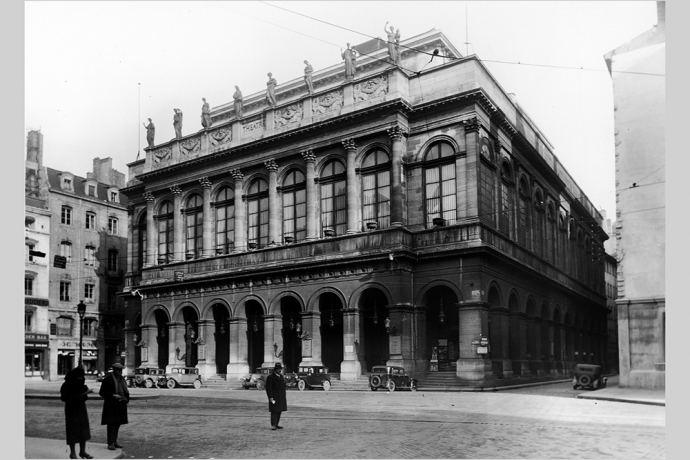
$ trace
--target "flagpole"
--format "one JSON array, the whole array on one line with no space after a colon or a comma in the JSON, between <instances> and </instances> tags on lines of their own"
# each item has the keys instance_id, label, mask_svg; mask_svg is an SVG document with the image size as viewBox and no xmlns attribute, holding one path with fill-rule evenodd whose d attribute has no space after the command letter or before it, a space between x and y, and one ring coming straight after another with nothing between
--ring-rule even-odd
<instances>
[{"instance_id":1,"label":"flagpole","mask_svg":"<svg viewBox=\"0 0 690 460\"><path fill-rule=\"evenodd\" d=\"M141 85L142 84L138 83L138 112L137 131L138 145L137 160L139 159L140 153L140 139L141 141L140 131L138 127L138 123L139 123L141 119L140 112L140 91Z\"/></svg>"}]
</instances>

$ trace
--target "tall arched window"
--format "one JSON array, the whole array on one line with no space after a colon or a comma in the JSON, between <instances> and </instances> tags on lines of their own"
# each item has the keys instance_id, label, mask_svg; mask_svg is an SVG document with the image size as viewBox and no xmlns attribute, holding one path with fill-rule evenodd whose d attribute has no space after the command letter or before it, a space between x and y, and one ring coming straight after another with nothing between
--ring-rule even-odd
<instances>
[{"instance_id":1,"label":"tall arched window","mask_svg":"<svg viewBox=\"0 0 690 460\"><path fill-rule=\"evenodd\" d=\"M265 180L258 178L253 180L249 187L247 197L247 202L248 242L250 246L254 244L258 247L265 247L268 243L268 214L269 210L268 195L268 185Z\"/></svg>"},{"instance_id":2,"label":"tall arched window","mask_svg":"<svg viewBox=\"0 0 690 460\"><path fill-rule=\"evenodd\" d=\"M510 238L513 231L513 218L512 214L514 206L514 182L511 168L507 161L504 161L502 166L500 186L501 190L501 198L499 220L499 230Z\"/></svg>"},{"instance_id":3,"label":"tall arched window","mask_svg":"<svg viewBox=\"0 0 690 460\"><path fill-rule=\"evenodd\" d=\"M157 217L158 223L158 259L164 263L170 262L173 257L173 206L170 201L166 201L160 206Z\"/></svg>"},{"instance_id":4,"label":"tall arched window","mask_svg":"<svg viewBox=\"0 0 690 460\"><path fill-rule=\"evenodd\" d=\"M321 198L321 224L323 230L331 229L334 230L336 235L342 235L346 233L347 219L346 170L342 163L335 160L331 160L322 168L320 184Z\"/></svg>"},{"instance_id":5,"label":"tall arched window","mask_svg":"<svg viewBox=\"0 0 690 460\"><path fill-rule=\"evenodd\" d=\"M136 266L140 271L146 261L147 241L147 220L146 213L143 213L140 218L138 223L136 227L137 249L137 262Z\"/></svg>"},{"instance_id":6,"label":"tall arched window","mask_svg":"<svg viewBox=\"0 0 690 460\"><path fill-rule=\"evenodd\" d=\"M535 192L535 214L534 237L534 251L538 256L544 257L544 243L545 213L545 208L543 196L540 189Z\"/></svg>"},{"instance_id":7,"label":"tall arched window","mask_svg":"<svg viewBox=\"0 0 690 460\"><path fill-rule=\"evenodd\" d=\"M306 239L306 180L304 174L296 168L288 172L284 179L282 190L283 212L283 236L293 236L297 242Z\"/></svg>"},{"instance_id":8,"label":"tall arched window","mask_svg":"<svg viewBox=\"0 0 690 460\"><path fill-rule=\"evenodd\" d=\"M222 187L216 196L215 210L216 224L216 252L219 254L226 254L230 252L234 249L235 234L234 230L235 226L234 219L235 211L234 196L234 190L229 187Z\"/></svg>"},{"instance_id":9,"label":"tall arched window","mask_svg":"<svg viewBox=\"0 0 690 460\"><path fill-rule=\"evenodd\" d=\"M528 249L530 248L530 226L531 222L530 215L530 202L531 204L529 187L525 177L521 177L519 184L519 191L518 195L519 197L518 220L518 242Z\"/></svg>"},{"instance_id":10,"label":"tall arched window","mask_svg":"<svg viewBox=\"0 0 690 460\"><path fill-rule=\"evenodd\" d=\"M390 159L387 153L381 149L375 149L367 154L362 164L362 218L364 223L373 222L377 223L378 228L386 228L390 226L390 198L391 194L390 179Z\"/></svg>"},{"instance_id":11,"label":"tall arched window","mask_svg":"<svg viewBox=\"0 0 690 460\"><path fill-rule=\"evenodd\" d=\"M424 168L426 211L426 228L432 227L434 218L442 218L445 225L453 225L457 222L456 175L454 156L455 152L451 144L441 141L431 145L425 156Z\"/></svg>"},{"instance_id":12,"label":"tall arched window","mask_svg":"<svg viewBox=\"0 0 690 460\"><path fill-rule=\"evenodd\" d=\"M495 198L496 190L496 177L493 154L490 146L488 140L484 139L481 145L480 177L479 178L479 201L480 205L479 212L481 221L495 228L497 219L496 214Z\"/></svg>"},{"instance_id":13,"label":"tall arched window","mask_svg":"<svg viewBox=\"0 0 690 460\"><path fill-rule=\"evenodd\" d=\"M547 210L547 220L546 225L547 229L546 248L546 257L551 263L555 262L554 258L556 253L555 249L557 238L555 209L554 208L553 203L549 203Z\"/></svg>"},{"instance_id":14,"label":"tall arched window","mask_svg":"<svg viewBox=\"0 0 690 460\"><path fill-rule=\"evenodd\" d=\"M203 231L202 227L203 223L203 198L198 194L193 194L187 201L185 208L186 232L186 250L187 258L197 258L201 256Z\"/></svg>"}]
</instances>

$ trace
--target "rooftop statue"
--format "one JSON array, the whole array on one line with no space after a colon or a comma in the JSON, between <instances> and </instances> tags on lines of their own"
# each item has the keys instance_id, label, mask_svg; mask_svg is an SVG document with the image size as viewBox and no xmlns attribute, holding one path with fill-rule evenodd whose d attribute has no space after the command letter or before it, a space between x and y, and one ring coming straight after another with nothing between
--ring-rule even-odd
<instances>
[{"instance_id":1,"label":"rooftop statue","mask_svg":"<svg viewBox=\"0 0 690 460\"><path fill-rule=\"evenodd\" d=\"M237 118L240 119L243 117L243 98L242 93L237 85L234 86L236 90L233 95L233 100L234 110Z\"/></svg>"},{"instance_id":2,"label":"rooftop statue","mask_svg":"<svg viewBox=\"0 0 690 460\"><path fill-rule=\"evenodd\" d=\"M267 83L266 98L267 102L270 107L275 107L277 103L275 93L275 89L277 82L275 78L273 78L272 73L269 72L268 75L269 79Z\"/></svg>"},{"instance_id":3,"label":"rooftop statue","mask_svg":"<svg viewBox=\"0 0 690 460\"><path fill-rule=\"evenodd\" d=\"M206 129L210 128L212 126L212 122L210 114L210 106L204 97L203 99L202 97L203 102L204 102L202 106L201 123L203 128Z\"/></svg>"},{"instance_id":4,"label":"rooftop statue","mask_svg":"<svg viewBox=\"0 0 690 460\"><path fill-rule=\"evenodd\" d=\"M175 107L174 111L175 113L173 119L173 124L175 132L176 139L180 139L182 136L181 129L182 131L183 114L181 110Z\"/></svg>"},{"instance_id":5,"label":"rooftop statue","mask_svg":"<svg viewBox=\"0 0 690 460\"><path fill-rule=\"evenodd\" d=\"M387 22L383 29L387 35L387 44L389 56L390 61L394 64L399 64L400 60L399 45L400 37L400 33L398 28L395 32L393 26L390 26L390 30L386 30Z\"/></svg>"},{"instance_id":6,"label":"rooftop statue","mask_svg":"<svg viewBox=\"0 0 690 460\"><path fill-rule=\"evenodd\" d=\"M347 48L344 52L341 48L341 55L345 65L345 80L351 80L354 78L356 69L356 51L354 48L350 48L350 44L347 42Z\"/></svg>"},{"instance_id":7,"label":"rooftop statue","mask_svg":"<svg viewBox=\"0 0 690 460\"><path fill-rule=\"evenodd\" d=\"M312 73L313 75L313 67L309 64L307 60L305 60L304 63L306 65L304 71L304 78L307 88L309 94L313 94L314 90L313 85Z\"/></svg>"},{"instance_id":8,"label":"rooftop statue","mask_svg":"<svg viewBox=\"0 0 690 460\"><path fill-rule=\"evenodd\" d=\"M148 148L151 149L154 147L155 130L155 126L153 123L151 118L148 118L149 123L148 126L144 123L144 125L147 131L147 135L146 137L148 144Z\"/></svg>"}]
</instances>

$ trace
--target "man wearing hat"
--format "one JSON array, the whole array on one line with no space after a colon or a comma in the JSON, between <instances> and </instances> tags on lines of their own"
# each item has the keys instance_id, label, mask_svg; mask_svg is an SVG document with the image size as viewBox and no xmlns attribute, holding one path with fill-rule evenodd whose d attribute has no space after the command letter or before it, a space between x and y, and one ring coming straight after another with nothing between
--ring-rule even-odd
<instances>
[{"instance_id":1,"label":"man wearing hat","mask_svg":"<svg viewBox=\"0 0 690 460\"><path fill-rule=\"evenodd\" d=\"M281 374L282 368L282 364L278 362L274 367L274 372L266 378L266 391L269 401L269 411L271 415L271 429L274 430L283 428L282 426L278 426L282 411L287 411L286 396L286 386L283 378Z\"/></svg>"},{"instance_id":2,"label":"man wearing hat","mask_svg":"<svg viewBox=\"0 0 690 460\"><path fill-rule=\"evenodd\" d=\"M106 376L102 383L99 393L104 401L101 424L107 426L107 442L109 451L114 449L123 447L117 441L119 428L121 424L128 424L127 407L130 397L126 382L122 375L124 366L118 362L112 365L112 373Z\"/></svg>"}]
</instances>

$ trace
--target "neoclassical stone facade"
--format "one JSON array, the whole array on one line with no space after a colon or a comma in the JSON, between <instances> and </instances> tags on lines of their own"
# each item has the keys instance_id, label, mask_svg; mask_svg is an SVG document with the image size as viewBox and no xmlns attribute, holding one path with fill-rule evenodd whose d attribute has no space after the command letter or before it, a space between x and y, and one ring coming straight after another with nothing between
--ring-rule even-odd
<instances>
[{"instance_id":1,"label":"neoclassical stone facade","mask_svg":"<svg viewBox=\"0 0 690 460\"><path fill-rule=\"evenodd\" d=\"M606 308L601 217L559 162L542 133L498 86L480 61L462 57L439 30L409 39L398 67L375 58L385 47L360 60L355 78L346 82L341 65L313 73L313 95L299 78L276 88L277 106L267 106L260 93L244 98L243 118L235 117L231 102L212 110L213 128L232 134L226 144L213 145L213 132L197 132L199 151L185 153L185 137L147 150L147 159L131 163L127 194L131 201L127 286L127 368L196 366L206 378L234 380L256 367L283 361L289 372L301 364L324 364L342 380L361 378L374 364L395 364L422 378L437 371L454 373L458 381L477 384L518 379L544 379L567 375L575 362L603 362L606 358ZM411 46L418 50L443 48L446 58L438 64L417 73L419 59Z\"/></svg>"}]
</instances>

